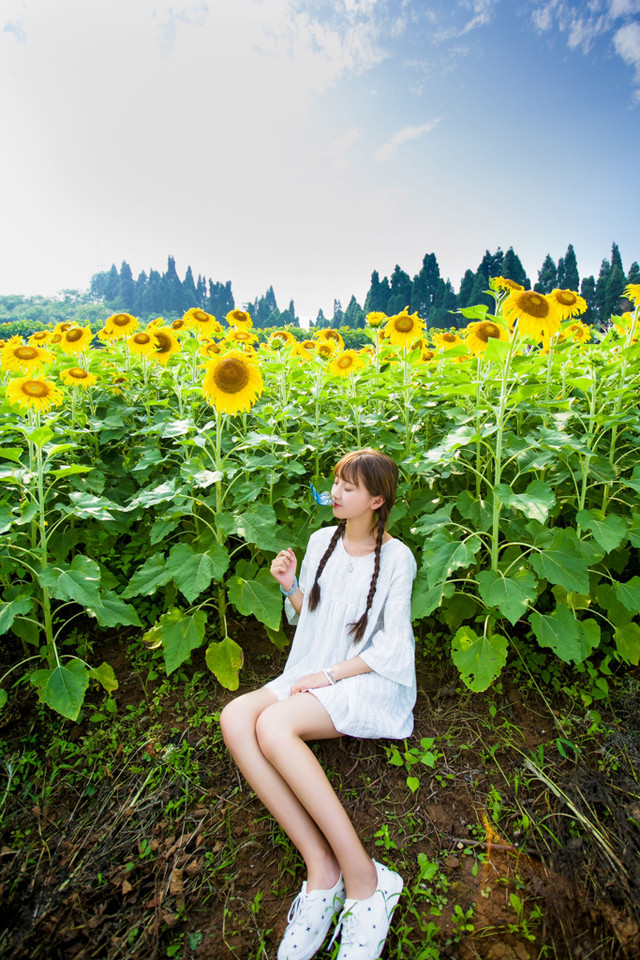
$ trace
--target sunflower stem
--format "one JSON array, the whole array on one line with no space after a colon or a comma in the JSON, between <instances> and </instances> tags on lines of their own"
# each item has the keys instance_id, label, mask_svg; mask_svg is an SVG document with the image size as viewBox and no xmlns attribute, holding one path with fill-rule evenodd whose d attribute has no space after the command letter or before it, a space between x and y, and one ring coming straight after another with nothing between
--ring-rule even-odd
<instances>
[{"instance_id":1,"label":"sunflower stem","mask_svg":"<svg viewBox=\"0 0 640 960\"><path fill-rule=\"evenodd\" d=\"M508 386L508 380L517 337L517 322L510 340L509 349L505 361L502 373L498 410L496 418L497 429L496 434L496 444L494 464L494 474L492 508L491 561L491 570L498 570L499 550L499 532L502 503L497 492L502 479L502 459L503 435L505 422L506 404L509 393Z\"/></svg>"},{"instance_id":2,"label":"sunflower stem","mask_svg":"<svg viewBox=\"0 0 640 960\"><path fill-rule=\"evenodd\" d=\"M628 351L633 342L636 328L640 314L640 303L634 310L631 324L626 337L622 353L623 357L620 372L613 412L614 420L619 417L623 399L623 394L628 364ZM618 423L614 422L612 429L609 459L612 468L615 469L615 456L618 433ZM606 513L606 509L611 495L612 485L610 481L604 486L602 504L602 511Z\"/></svg>"}]
</instances>

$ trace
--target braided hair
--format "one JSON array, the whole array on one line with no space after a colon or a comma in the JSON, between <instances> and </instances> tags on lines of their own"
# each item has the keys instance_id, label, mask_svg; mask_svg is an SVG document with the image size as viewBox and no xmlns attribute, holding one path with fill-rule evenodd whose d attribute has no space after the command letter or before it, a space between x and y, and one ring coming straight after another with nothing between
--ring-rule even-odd
<instances>
[{"instance_id":1,"label":"braided hair","mask_svg":"<svg viewBox=\"0 0 640 960\"><path fill-rule=\"evenodd\" d=\"M375 510L376 522L371 532L375 541L375 552L374 569L367 597L367 603L363 615L355 622L350 625L354 643L359 642L364 635L368 620L368 614L374 599L380 568L381 549L387 521L395 500L398 477L398 469L393 460L385 454L370 447L348 454L340 460L334 469L335 476L349 482L363 484L372 497L383 497L383 503ZM346 528L346 521L341 519L318 566L314 582L309 595L308 607L311 611L315 610L320 600L321 592L319 581L323 571L339 540L343 535Z\"/></svg>"}]
</instances>

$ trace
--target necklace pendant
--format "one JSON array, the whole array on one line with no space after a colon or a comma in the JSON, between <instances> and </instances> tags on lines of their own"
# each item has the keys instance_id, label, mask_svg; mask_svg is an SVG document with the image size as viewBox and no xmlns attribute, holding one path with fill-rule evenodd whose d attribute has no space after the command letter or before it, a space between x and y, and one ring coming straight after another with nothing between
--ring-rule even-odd
<instances>
[{"instance_id":1,"label":"necklace pendant","mask_svg":"<svg viewBox=\"0 0 640 960\"><path fill-rule=\"evenodd\" d=\"M350 561L347 568L347 570L350 574L353 570L353 565Z\"/></svg>"}]
</instances>

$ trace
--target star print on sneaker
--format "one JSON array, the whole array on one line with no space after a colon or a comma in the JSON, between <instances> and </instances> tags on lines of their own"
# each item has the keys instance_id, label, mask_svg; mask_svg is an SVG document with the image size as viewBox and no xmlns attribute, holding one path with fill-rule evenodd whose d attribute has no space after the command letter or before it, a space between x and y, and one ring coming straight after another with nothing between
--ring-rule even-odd
<instances>
[{"instance_id":1,"label":"star print on sneaker","mask_svg":"<svg viewBox=\"0 0 640 960\"><path fill-rule=\"evenodd\" d=\"M331 943L340 935L341 945L336 960L378 960L383 949L392 917L404 884L401 876L373 860L378 876L377 889L371 897L361 900L349 899L345 901L344 907Z\"/></svg>"},{"instance_id":2,"label":"star print on sneaker","mask_svg":"<svg viewBox=\"0 0 640 960\"><path fill-rule=\"evenodd\" d=\"M341 873L336 883L330 890L314 890L307 893L307 882L303 882L301 890L292 903L288 916L288 925L278 950L277 956L278 960L310 960L317 952L325 939L334 917L342 908L345 897L345 888Z\"/></svg>"}]
</instances>

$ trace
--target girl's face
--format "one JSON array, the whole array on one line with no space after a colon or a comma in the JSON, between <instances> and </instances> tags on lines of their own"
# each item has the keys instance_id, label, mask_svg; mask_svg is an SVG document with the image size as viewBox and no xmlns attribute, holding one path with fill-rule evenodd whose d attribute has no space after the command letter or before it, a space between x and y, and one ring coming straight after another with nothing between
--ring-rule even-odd
<instances>
[{"instance_id":1,"label":"girl's face","mask_svg":"<svg viewBox=\"0 0 640 960\"><path fill-rule=\"evenodd\" d=\"M358 480L348 480L336 474L331 493L333 504L333 510L334 516L340 519L354 519L362 516L371 511L372 513L380 507L384 501L381 496L372 496L365 486Z\"/></svg>"}]
</instances>

